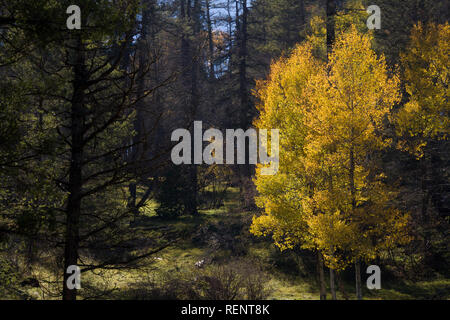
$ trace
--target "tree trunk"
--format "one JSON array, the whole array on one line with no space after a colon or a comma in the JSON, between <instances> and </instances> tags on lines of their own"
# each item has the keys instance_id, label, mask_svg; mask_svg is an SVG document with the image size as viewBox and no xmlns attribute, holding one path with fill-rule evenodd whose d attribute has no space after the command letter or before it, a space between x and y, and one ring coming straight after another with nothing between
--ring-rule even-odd
<instances>
[{"instance_id":1,"label":"tree trunk","mask_svg":"<svg viewBox=\"0 0 450 320\"><path fill-rule=\"evenodd\" d=\"M354 178L355 168L355 163L353 145L350 150L350 154L349 156L350 160L349 177L350 188L351 196L351 200L352 210L353 212L356 208L356 191Z\"/></svg>"},{"instance_id":2,"label":"tree trunk","mask_svg":"<svg viewBox=\"0 0 450 320\"><path fill-rule=\"evenodd\" d=\"M199 63L199 58L191 55L192 57L191 84L191 117L194 121L197 115L197 111L200 103L199 90L198 91L199 71L200 66ZM191 196L189 200L188 207L187 209L189 214L194 215L198 215L197 203L198 183L198 168L196 164L192 164L190 168L190 188ZM201 25L200 20L201 11L200 4L200 0L194 0L194 4L192 17L193 23L194 39L197 39L200 32Z\"/></svg>"},{"instance_id":3,"label":"tree trunk","mask_svg":"<svg viewBox=\"0 0 450 320\"><path fill-rule=\"evenodd\" d=\"M241 113L241 128L246 129L248 125L248 120L249 104L247 82L247 37L248 39L247 23L248 13L247 0L242 0L242 7L243 10L242 15L242 19L241 28L239 34L240 41L239 56L239 72L240 86L239 93L240 91ZM239 17L236 18L239 19Z\"/></svg>"},{"instance_id":4,"label":"tree trunk","mask_svg":"<svg viewBox=\"0 0 450 320\"><path fill-rule=\"evenodd\" d=\"M329 270L330 272L330 289L332 297L332 300L337 300L335 284L335 272L334 270L330 268Z\"/></svg>"},{"instance_id":5,"label":"tree trunk","mask_svg":"<svg viewBox=\"0 0 450 320\"><path fill-rule=\"evenodd\" d=\"M75 52L73 52L74 69L73 95L71 105L71 160L70 165L68 190L69 194L66 211L67 215L66 223L65 246L64 255L63 300L76 300L77 290L75 289L70 290L67 286L67 282L69 275L67 272L67 268L72 265L77 265L78 257L79 233L79 222L81 211L82 187L83 182L82 175L84 144L83 136L84 132L85 111L84 106L86 74L83 47L80 36L77 40Z\"/></svg>"},{"instance_id":6,"label":"tree trunk","mask_svg":"<svg viewBox=\"0 0 450 320\"><path fill-rule=\"evenodd\" d=\"M352 217L354 214L354 212L356 208L356 191L354 177L355 170L355 166L354 151L352 146L350 149L350 162L349 179L351 196L352 212ZM360 266L360 262L358 259L355 263L355 267L356 289L356 295L358 300L362 299L361 276Z\"/></svg>"},{"instance_id":7,"label":"tree trunk","mask_svg":"<svg viewBox=\"0 0 450 320\"><path fill-rule=\"evenodd\" d=\"M138 216L139 211L136 206L137 194L137 184L133 182L129 184L129 197L128 201L127 206L134 215L134 219L136 219Z\"/></svg>"},{"instance_id":8,"label":"tree trunk","mask_svg":"<svg viewBox=\"0 0 450 320\"><path fill-rule=\"evenodd\" d=\"M211 16L210 9L211 11L210 4L210 0L206 0L206 9L207 25L208 33L209 53L209 76L210 80L214 80L215 79L214 62L214 47L213 38L212 25Z\"/></svg>"},{"instance_id":9,"label":"tree trunk","mask_svg":"<svg viewBox=\"0 0 450 320\"><path fill-rule=\"evenodd\" d=\"M248 87L247 71L248 41L248 13L249 13L247 0L241 0L240 2L242 6L242 14L240 19L237 8L237 14L236 18L238 30L239 40L239 85L240 107L240 128L246 130L252 124L250 123L251 109ZM242 194L249 192L248 188L251 188L250 181L252 174L252 166L249 162L239 167L241 183L241 200L246 208L252 208L254 204L250 197L247 197ZM246 163L249 159L249 155L250 149L248 144L245 145Z\"/></svg>"},{"instance_id":10,"label":"tree trunk","mask_svg":"<svg viewBox=\"0 0 450 320\"><path fill-rule=\"evenodd\" d=\"M299 17L300 23L302 27L303 30L306 29L306 15L305 4L305 0L299 0L299 6L300 4L299 13Z\"/></svg>"},{"instance_id":11,"label":"tree trunk","mask_svg":"<svg viewBox=\"0 0 450 320\"><path fill-rule=\"evenodd\" d=\"M327 56L331 55L333 45L335 41L335 25L336 5L335 0L327 0L326 7L326 12L327 18L326 16L327 36Z\"/></svg>"},{"instance_id":12,"label":"tree trunk","mask_svg":"<svg viewBox=\"0 0 450 320\"><path fill-rule=\"evenodd\" d=\"M326 20L327 40L326 38L327 44L327 62L332 52L332 48L334 44L335 40L335 22L336 8L336 4L334 0L327 0L326 5ZM335 281L335 274L334 270L330 268L330 289L332 297L332 300L337 300L336 294ZM329 176L329 189L331 195L333 188L332 177L332 173L330 169Z\"/></svg>"},{"instance_id":13,"label":"tree trunk","mask_svg":"<svg viewBox=\"0 0 450 320\"><path fill-rule=\"evenodd\" d=\"M143 96L145 91L146 81L144 74L145 67L149 49L146 44L151 21L151 15L153 7L153 1L145 1L146 6L143 10L142 15L142 20L140 34L140 38L138 42L137 50L139 67L136 96L139 100ZM138 163L138 159L145 156L146 151L145 138L145 121L143 111L145 107L145 101L141 100L136 105L136 117L133 124L136 134L133 138L133 145L131 149L131 161ZM139 210L136 206L137 200L137 186L139 185L139 181L137 182L131 182L129 185L129 190L130 196L128 200L128 208L133 212L135 220L139 214ZM135 169L139 170L139 163Z\"/></svg>"},{"instance_id":14,"label":"tree trunk","mask_svg":"<svg viewBox=\"0 0 450 320\"><path fill-rule=\"evenodd\" d=\"M189 96L188 103L188 115L189 119L192 124L190 130L192 136L194 136L194 123L199 103L198 84L199 63L198 58L193 56L193 45L191 37L183 33L181 41L182 69L185 70L183 76L183 86L186 91L185 94ZM197 183L197 166L193 164L188 167L187 172L183 172L188 178L186 189L187 194L184 198L185 214L194 215L198 215L197 204ZM180 15L184 23L189 23L193 28L193 38L196 39L200 31L200 4L199 0L194 0L194 5L191 9L191 1L182 0L180 3Z\"/></svg>"},{"instance_id":15,"label":"tree trunk","mask_svg":"<svg viewBox=\"0 0 450 320\"><path fill-rule=\"evenodd\" d=\"M429 184L431 180L430 175L430 168L429 163L432 161L429 157L429 152L425 152L420 162L421 166L422 174L421 188L422 194L422 205L421 209L422 227L423 240L422 243L422 248L425 265L428 265L431 259L432 254L430 248L430 229L432 228L430 222L430 216L429 212L431 197L432 193L430 192L430 188Z\"/></svg>"},{"instance_id":16,"label":"tree trunk","mask_svg":"<svg viewBox=\"0 0 450 320\"><path fill-rule=\"evenodd\" d=\"M320 294L320 300L326 300L326 287L324 271L324 266L322 254L319 250L317 253L317 267L319 276Z\"/></svg>"},{"instance_id":17,"label":"tree trunk","mask_svg":"<svg viewBox=\"0 0 450 320\"><path fill-rule=\"evenodd\" d=\"M360 262L358 259L355 263L355 271L356 289L356 295L358 300L362 300L362 290L361 273L361 269Z\"/></svg>"},{"instance_id":18,"label":"tree trunk","mask_svg":"<svg viewBox=\"0 0 450 320\"><path fill-rule=\"evenodd\" d=\"M233 74L232 70L233 68L233 60L232 62L233 56L233 43L232 30L232 26L233 20L231 10L231 0L227 0L227 21L229 38L228 45L228 51L229 49L228 56L228 62L227 69L229 78L231 79Z\"/></svg>"},{"instance_id":19,"label":"tree trunk","mask_svg":"<svg viewBox=\"0 0 450 320\"><path fill-rule=\"evenodd\" d=\"M27 238L26 243L27 248L26 261L26 267L27 271L31 276L32 272L32 268L34 261L34 243L35 245L34 237L35 236L31 235Z\"/></svg>"}]
</instances>

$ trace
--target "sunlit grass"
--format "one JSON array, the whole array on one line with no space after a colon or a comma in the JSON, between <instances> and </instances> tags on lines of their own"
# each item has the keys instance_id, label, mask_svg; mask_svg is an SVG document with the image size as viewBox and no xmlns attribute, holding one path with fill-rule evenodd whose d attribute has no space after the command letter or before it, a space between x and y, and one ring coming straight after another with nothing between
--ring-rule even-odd
<instances>
[{"instance_id":1,"label":"sunlit grass","mask_svg":"<svg viewBox=\"0 0 450 320\"><path fill-rule=\"evenodd\" d=\"M224 202L224 206L220 208L200 210L200 215L196 217L190 216L183 216L170 220L165 220L156 216L155 210L159 205L153 200L148 201L145 207L141 209L143 219L133 229L144 231L153 227L168 227L184 235L181 240L157 254L140 262L144 268L102 271L101 274L89 272L82 275L82 287L87 288L80 290L79 295L81 299L89 297L89 288L94 288L112 293L114 298L122 298L121 292L125 292L144 279L161 279L168 274L176 274L195 269L195 263L205 258L210 252L208 248L195 245L192 241L192 236L201 224L226 222L230 219L238 219L253 214L239 211L239 188L234 188L229 190ZM304 271L288 275L278 268L272 265L274 248L270 241L250 242L245 258L254 259L261 263L268 277L267 285L271 290L268 299L275 300L316 300L319 296L319 289L317 285L315 273L306 275ZM388 300L405 299L450 299L450 279L438 279L429 281L413 282L407 282L401 281L389 283L382 283L383 289L376 291L365 290L364 299L384 299ZM38 279L55 280L54 275L45 263L39 263L34 266L32 275ZM49 296L40 288L23 288L33 299L52 299L57 298ZM344 287L349 299L354 299L354 282L343 282ZM215 256L226 262L230 259L230 252L222 250L214 251ZM338 290L338 299L344 299L343 293ZM85 263L94 262L84 258ZM52 289L58 289L58 283ZM149 230L149 237L154 236ZM330 299L330 293L328 288L328 299Z\"/></svg>"}]
</instances>

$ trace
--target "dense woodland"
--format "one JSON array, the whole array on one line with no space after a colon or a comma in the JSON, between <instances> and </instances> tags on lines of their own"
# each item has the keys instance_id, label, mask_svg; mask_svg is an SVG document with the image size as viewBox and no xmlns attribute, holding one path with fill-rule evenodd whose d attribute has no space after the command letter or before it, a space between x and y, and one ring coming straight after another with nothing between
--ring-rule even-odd
<instances>
[{"instance_id":1,"label":"dense woodland","mask_svg":"<svg viewBox=\"0 0 450 320\"><path fill-rule=\"evenodd\" d=\"M450 38L448 1L424 0L177 0L0 0L0 299L364 299L450 299L450 256L449 105L448 97ZM280 129L279 171L270 177L261 174L262 165L176 165L171 161L172 131L182 127L194 134L194 121L202 121L204 129ZM366 268L377 264L382 270L382 290L366 289ZM81 30L68 30L66 9L74 3L81 8ZM368 30L366 8L374 3L381 8L381 29ZM67 267L75 265L81 268L81 289L69 289Z\"/></svg>"}]
</instances>

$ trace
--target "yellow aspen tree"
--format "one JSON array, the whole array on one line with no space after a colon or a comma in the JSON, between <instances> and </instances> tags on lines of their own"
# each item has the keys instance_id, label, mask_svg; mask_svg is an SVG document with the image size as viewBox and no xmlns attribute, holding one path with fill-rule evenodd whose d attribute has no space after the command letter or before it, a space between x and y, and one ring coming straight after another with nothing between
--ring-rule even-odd
<instances>
[{"instance_id":1,"label":"yellow aspen tree","mask_svg":"<svg viewBox=\"0 0 450 320\"><path fill-rule=\"evenodd\" d=\"M258 82L255 92L261 102L258 107L260 115L254 124L258 129L270 129L275 128L281 131L279 150L280 156L280 166L277 175L265 176L260 174L261 166L257 170L255 182L259 195L255 202L266 211L263 216L254 218L251 230L255 235L265 235L272 234L275 242L281 249L289 249L304 241L306 224L301 213L302 209L301 204L303 194L310 192L311 182L313 177L308 174L299 158L303 153L304 140L306 136L306 128L304 124L305 102L303 91L309 79L322 68L322 63L313 57L311 45L307 44L302 44L295 49L289 59L283 58L272 64L269 80Z\"/></svg>"},{"instance_id":2,"label":"yellow aspen tree","mask_svg":"<svg viewBox=\"0 0 450 320\"><path fill-rule=\"evenodd\" d=\"M409 153L417 158L420 171L418 178L420 180L419 195L422 199L419 219L420 223L417 228L422 239L422 255L425 260L431 257L432 251L429 246L432 231L436 223L430 211L432 204L432 192L434 180L431 176L433 170L433 159L441 157L445 159L448 152L445 148L450 130L449 78L450 50L450 27L448 23L441 25L431 23L426 25L418 24L412 30L410 43L406 51L401 56L401 60L403 72L403 79L409 100L395 115L395 121L399 142L399 148Z\"/></svg>"},{"instance_id":3,"label":"yellow aspen tree","mask_svg":"<svg viewBox=\"0 0 450 320\"><path fill-rule=\"evenodd\" d=\"M345 269L350 263L356 263L357 297L362 298L359 259L373 260L381 251L408 240L406 232L407 216L389 205L395 197L395 191L384 184L384 175L370 159L390 143L380 136L383 125L393 106L399 100L398 77L389 75L384 57L378 57L371 48L372 36L362 34L354 28L338 37L327 66L312 56L313 45L305 44L299 46L289 58L281 59L273 64L269 80L258 83L256 92L261 102L259 119L255 121L256 127L263 129L279 128L281 133L280 146L280 170L276 176L262 176L258 169L255 181L259 194L256 203L266 211L262 216L254 218L251 233L260 236L272 235L275 242L282 250L292 248L296 245L323 253L327 265L335 270Z\"/></svg>"},{"instance_id":4,"label":"yellow aspen tree","mask_svg":"<svg viewBox=\"0 0 450 320\"><path fill-rule=\"evenodd\" d=\"M259 196L256 200L257 205L265 210L264 215L254 218L250 231L257 236L266 236L271 235L276 245L282 250L291 249L297 245L314 249L309 239L307 227L302 210L301 202L304 195L312 193L314 188L313 183L314 177L307 172L299 158L303 153L303 147L306 134L304 122L304 116L306 103L303 91L307 84L309 78L324 68L324 64L312 56L313 47L309 42L297 47L289 58L283 58L272 64L269 80L258 82L255 92L261 102L259 106L260 116L255 122L255 126L261 129L279 129L282 134L280 138L280 166L277 176L265 176L260 174L261 167L257 169L257 177L255 181ZM324 277L320 275L321 299L326 297ZM318 262L318 270L323 275L322 253L317 252Z\"/></svg>"},{"instance_id":5,"label":"yellow aspen tree","mask_svg":"<svg viewBox=\"0 0 450 320\"><path fill-rule=\"evenodd\" d=\"M400 136L405 138L400 142L400 147L414 154L419 158L423 157L423 150L429 139L448 139L450 128L449 113L450 115L449 92L450 36L450 24L438 25L431 23L426 26L419 24L414 27L412 31L410 45L402 56L402 63L404 70L405 87L410 99L398 113L396 119L397 129Z\"/></svg>"},{"instance_id":6,"label":"yellow aspen tree","mask_svg":"<svg viewBox=\"0 0 450 320\"><path fill-rule=\"evenodd\" d=\"M383 122L387 119L391 109L399 100L399 81L397 76L390 76L383 56L378 57L371 47L372 37L368 34L362 34L353 27L338 38L329 59L326 70L311 78L305 91L308 103L313 106L305 117L308 134L305 140L305 156L303 162L307 171L314 172L318 180L313 196L304 199L303 208L309 217L307 221L310 233L317 247L323 251L327 262L333 269L341 269L351 262L355 262L357 298L362 299L362 292L359 261L363 259L370 260L379 255L380 251L407 240L406 230L407 216L389 205L396 195L394 191L383 183L384 175L371 159L381 150L392 142L382 138Z\"/></svg>"}]
</instances>

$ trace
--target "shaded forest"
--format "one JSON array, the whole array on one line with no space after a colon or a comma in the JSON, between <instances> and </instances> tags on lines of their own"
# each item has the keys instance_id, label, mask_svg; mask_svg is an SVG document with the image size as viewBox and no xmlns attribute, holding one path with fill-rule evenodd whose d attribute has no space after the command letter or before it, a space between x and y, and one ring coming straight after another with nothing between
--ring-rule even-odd
<instances>
[{"instance_id":1,"label":"shaded forest","mask_svg":"<svg viewBox=\"0 0 450 320\"><path fill-rule=\"evenodd\" d=\"M0 299L111 299L168 300L450 299L450 254L449 105L448 97L450 38L448 1L424 0L319 0L59 0L0 0ZM186 129L193 138L198 133L195 124L201 121L205 130L279 130L279 163L275 175L262 174L265 164L252 165L250 139L244 148L246 161L216 162L210 165L193 161L182 165L173 163L174 130ZM371 291L366 285L368 266L380 266L382 289ZM380 7L381 28L369 31L367 6L374 4ZM81 10L81 29L69 29L67 7L76 4ZM71 266L79 267L81 287L71 288ZM216 137L192 146L192 159ZM237 150L239 142L230 144L225 147ZM218 146L210 153L217 160ZM276 140L272 132L266 142Z\"/></svg>"}]
</instances>

